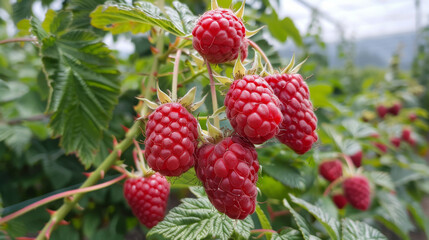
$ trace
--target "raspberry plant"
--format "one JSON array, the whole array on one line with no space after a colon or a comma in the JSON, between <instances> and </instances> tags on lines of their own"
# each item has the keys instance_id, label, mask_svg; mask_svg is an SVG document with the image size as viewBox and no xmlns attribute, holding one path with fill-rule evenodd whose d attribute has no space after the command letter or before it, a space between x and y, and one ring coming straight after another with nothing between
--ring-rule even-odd
<instances>
[{"instance_id":1,"label":"raspberry plant","mask_svg":"<svg viewBox=\"0 0 429 240\"><path fill-rule=\"evenodd\" d=\"M277 9L264 1L260 9L243 1L212 0L205 12L189 1L136 1L132 5L121 1L87 0L65 0L60 10L48 10L43 20L26 13L33 1L18 1L10 8L3 2L1 6L11 13L18 29L16 38L1 40L0 52L5 56L0 59L0 156L5 160L0 161L0 236L9 239L115 239L129 239L134 235L151 239L390 239L394 236L409 240L418 228L428 236L429 222L420 203L428 192L429 169L423 157L428 150L426 138L428 112L417 104L420 97L425 95L421 85L406 74L399 74L396 55L386 75L383 71L355 73L351 64L343 71L323 70L289 17L279 19ZM305 50L307 59L295 66L295 54L287 65L265 39L266 34L282 42L292 39L297 47L291 51ZM111 35L131 38L136 51L126 59L102 42L102 38ZM19 59L17 64L7 62ZM27 195L35 198L26 201Z\"/></svg>"}]
</instances>

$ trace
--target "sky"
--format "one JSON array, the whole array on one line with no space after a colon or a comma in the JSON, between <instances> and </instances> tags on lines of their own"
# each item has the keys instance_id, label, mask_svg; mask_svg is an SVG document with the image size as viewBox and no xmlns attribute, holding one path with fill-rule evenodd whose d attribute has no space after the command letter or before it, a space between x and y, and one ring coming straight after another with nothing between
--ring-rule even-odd
<instances>
[{"instance_id":1,"label":"sky","mask_svg":"<svg viewBox=\"0 0 429 240\"><path fill-rule=\"evenodd\" d=\"M346 38L351 39L358 39L369 38L400 33L412 32L416 32L416 17L415 0L280 0L280 8L279 17L291 17L301 33L305 32L311 19L311 11L300 2L305 2L312 6L316 7L320 12L327 15L344 28ZM339 40L338 29L334 24L322 18L321 23L323 31L322 38L328 42L333 42ZM422 26L429 24L429 0L420 0L420 10Z\"/></svg>"}]
</instances>

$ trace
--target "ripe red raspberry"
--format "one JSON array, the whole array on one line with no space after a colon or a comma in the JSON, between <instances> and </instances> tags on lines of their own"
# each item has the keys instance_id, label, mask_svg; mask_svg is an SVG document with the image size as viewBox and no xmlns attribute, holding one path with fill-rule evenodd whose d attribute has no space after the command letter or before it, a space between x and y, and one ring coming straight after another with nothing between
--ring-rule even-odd
<instances>
[{"instance_id":1,"label":"ripe red raspberry","mask_svg":"<svg viewBox=\"0 0 429 240\"><path fill-rule=\"evenodd\" d=\"M382 143L378 142L373 142L373 145L379 149L382 153L387 153L387 149L388 150L386 145Z\"/></svg>"},{"instance_id":2,"label":"ripe red raspberry","mask_svg":"<svg viewBox=\"0 0 429 240\"><path fill-rule=\"evenodd\" d=\"M253 143L260 144L275 136L279 130L279 125L282 120L282 115L279 107L280 103L278 99L274 94L271 88L265 80L256 75L247 75L242 78L233 82L225 98L224 103L226 107L226 114L234 130L240 135L247 138Z\"/></svg>"},{"instance_id":3,"label":"ripe red raspberry","mask_svg":"<svg viewBox=\"0 0 429 240\"><path fill-rule=\"evenodd\" d=\"M234 136L223 139L220 143L214 144L207 144L200 147L197 153L197 161L195 167L197 176L202 182L206 192L211 202L217 210L225 214L232 219L243 219L254 212L256 203L257 189L255 184L258 178L259 164L257 158L257 154L252 144L238 136Z\"/></svg>"},{"instance_id":4,"label":"ripe red raspberry","mask_svg":"<svg viewBox=\"0 0 429 240\"><path fill-rule=\"evenodd\" d=\"M240 58L242 62L247 58L248 54L248 49L249 43L247 39L245 37L240 48L240 54L241 58Z\"/></svg>"},{"instance_id":5,"label":"ripe red raspberry","mask_svg":"<svg viewBox=\"0 0 429 240\"><path fill-rule=\"evenodd\" d=\"M401 108L401 104L399 103L395 103L392 107L388 108L388 112L393 115L396 116L399 114Z\"/></svg>"},{"instance_id":6,"label":"ripe red raspberry","mask_svg":"<svg viewBox=\"0 0 429 240\"><path fill-rule=\"evenodd\" d=\"M125 181L124 188L124 195L134 214L142 224L149 228L153 227L164 218L168 198L170 190L170 185L164 176L163 176L158 173L156 173L146 178L141 177L129 178Z\"/></svg>"},{"instance_id":7,"label":"ripe red raspberry","mask_svg":"<svg viewBox=\"0 0 429 240\"><path fill-rule=\"evenodd\" d=\"M354 176L345 180L343 184L343 188L344 194L348 202L354 207L360 210L367 210L370 204L370 198L371 192L368 180L363 176Z\"/></svg>"},{"instance_id":8,"label":"ripe red raspberry","mask_svg":"<svg viewBox=\"0 0 429 240\"><path fill-rule=\"evenodd\" d=\"M400 147L401 139L397 137L392 137L390 140L390 141L392 144L393 145L397 148L398 148Z\"/></svg>"},{"instance_id":9,"label":"ripe red raspberry","mask_svg":"<svg viewBox=\"0 0 429 240\"><path fill-rule=\"evenodd\" d=\"M376 110L378 114L378 116L382 119L384 118L388 111L388 110L384 105L381 105L377 106Z\"/></svg>"},{"instance_id":10,"label":"ripe red raspberry","mask_svg":"<svg viewBox=\"0 0 429 240\"><path fill-rule=\"evenodd\" d=\"M410 121L412 122L416 120L417 120L418 117L417 116L415 113L410 113L409 116L408 115Z\"/></svg>"},{"instance_id":11,"label":"ripe red raspberry","mask_svg":"<svg viewBox=\"0 0 429 240\"><path fill-rule=\"evenodd\" d=\"M327 180L331 182L336 180L337 179L342 176L342 164L340 160L336 159L337 160L326 161L322 162L319 166L319 173Z\"/></svg>"},{"instance_id":12,"label":"ripe red raspberry","mask_svg":"<svg viewBox=\"0 0 429 240\"><path fill-rule=\"evenodd\" d=\"M410 140L411 136L411 130L409 128L405 128L402 130L402 134L401 136L402 140L409 142L408 141Z\"/></svg>"},{"instance_id":13,"label":"ripe red raspberry","mask_svg":"<svg viewBox=\"0 0 429 240\"><path fill-rule=\"evenodd\" d=\"M187 111L180 103L167 103L158 107L153 113L149 115L146 127L145 151L144 156L148 164L153 170L157 171L166 176L178 176L193 166L195 159L194 155L197 145L198 132L197 129L197 122L194 116Z\"/></svg>"},{"instance_id":14,"label":"ripe red raspberry","mask_svg":"<svg viewBox=\"0 0 429 240\"><path fill-rule=\"evenodd\" d=\"M214 9L206 12L201 16L192 32L193 38L193 46L208 62L216 64L235 60L238 56L245 34L245 27L241 19L239 19L230 9Z\"/></svg>"},{"instance_id":15,"label":"ripe red raspberry","mask_svg":"<svg viewBox=\"0 0 429 240\"><path fill-rule=\"evenodd\" d=\"M360 167L362 162L362 151L359 151L354 154L349 156L350 157L352 161L355 166L356 167Z\"/></svg>"},{"instance_id":16,"label":"ripe red raspberry","mask_svg":"<svg viewBox=\"0 0 429 240\"><path fill-rule=\"evenodd\" d=\"M307 85L300 74L283 74L279 75L273 75L265 77L265 79L273 89L275 94L279 99L281 103L281 109L284 119L280 125L280 133L276 136L279 141L285 144L299 154L303 154L311 149L313 143L317 141L318 137L315 132L317 125L317 118L314 113L312 104L309 98L310 93Z\"/></svg>"},{"instance_id":17,"label":"ripe red raspberry","mask_svg":"<svg viewBox=\"0 0 429 240\"><path fill-rule=\"evenodd\" d=\"M346 197L342 194L336 194L332 196L332 199L335 205L336 205L338 209L342 209L347 205L347 201Z\"/></svg>"}]
</instances>

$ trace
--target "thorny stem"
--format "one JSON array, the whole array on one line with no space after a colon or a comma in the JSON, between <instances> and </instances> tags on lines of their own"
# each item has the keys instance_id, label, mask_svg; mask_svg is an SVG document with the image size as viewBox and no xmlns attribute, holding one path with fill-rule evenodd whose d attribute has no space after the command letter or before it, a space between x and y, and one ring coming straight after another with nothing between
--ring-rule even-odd
<instances>
[{"instance_id":1,"label":"thorny stem","mask_svg":"<svg viewBox=\"0 0 429 240\"><path fill-rule=\"evenodd\" d=\"M215 84L213 77L212 69L211 68L210 63L206 60L207 71L208 71L210 82L211 96L212 100L213 112L214 113L217 111L218 107L217 102L217 98ZM220 117L216 116L214 118L214 125L215 127L220 128L220 123L219 118Z\"/></svg>"},{"instance_id":2,"label":"thorny stem","mask_svg":"<svg viewBox=\"0 0 429 240\"><path fill-rule=\"evenodd\" d=\"M346 179L343 177L341 177L335 180L336 181L331 182L325 190L323 194L323 196L327 196L334 187L344 181Z\"/></svg>"},{"instance_id":3,"label":"thorny stem","mask_svg":"<svg viewBox=\"0 0 429 240\"><path fill-rule=\"evenodd\" d=\"M53 201L70 196L76 194L81 193L85 193L101 189L107 187L116 183L128 176L124 174L122 175L109 181L96 185L89 187L66 191L61 193L59 193L43 199L27 206L9 215L2 218L0 218L0 225L7 222L28 212L34 209Z\"/></svg>"},{"instance_id":4,"label":"thorny stem","mask_svg":"<svg viewBox=\"0 0 429 240\"><path fill-rule=\"evenodd\" d=\"M271 64L271 63L268 58L265 54L263 50L254 42L252 40L248 39L249 44L257 51L259 52L264 60L268 65L268 70L271 74L273 72L273 68Z\"/></svg>"},{"instance_id":5,"label":"thorny stem","mask_svg":"<svg viewBox=\"0 0 429 240\"><path fill-rule=\"evenodd\" d=\"M178 49L176 53L176 57L175 58L173 74L172 85L172 100L175 101L177 100L177 95L178 79L178 75L180 60L180 58L182 50L180 49Z\"/></svg>"},{"instance_id":6,"label":"thorny stem","mask_svg":"<svg viewBox=\"0 0 429 240\"><path fill-rule=\"evenodd\" d=\"M126 134L125 138L119 144L115 146L113 150L101 164L87 179L81 186L80 188L85 188L93 185L97 182L101 175L113 165L117 159L117 155L119 151L123 152L132 144L134 139L141 133L141 129L144 125L142 121L136 121ZM84 192L73 195L71 200L64 201L63 205L52 215L50 219L39 233L36 240L40 240L49 239L50 234L58 223L65 218L65 217L75 206L84 195ZM164 37L159 37L156 46L159 51L155 58L147 84L144 95L145 97L149 97L151 93L150 85L154 85L155 78L161 62L160 58L163 50ZM145 104L142 111L142 116L148 114L148 108Z\"/></svg>"},{"instance_id":7,"label":"thorny stem","mask_svg":"<svg viewBox=\"0 0 429 240\"><path fill-rule=\"evenodd\" d=\"M38 39L34 38L30 38L28 37L26 38L17 38L9 39L1 40L0 43L1 44L16 42L34 42Z\"/></svg>"}]
</instances>

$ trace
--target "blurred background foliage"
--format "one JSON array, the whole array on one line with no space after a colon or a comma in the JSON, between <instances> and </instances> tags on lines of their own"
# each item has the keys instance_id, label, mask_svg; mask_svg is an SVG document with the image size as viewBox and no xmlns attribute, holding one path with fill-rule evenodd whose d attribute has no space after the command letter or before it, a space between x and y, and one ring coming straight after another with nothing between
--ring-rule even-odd
<instances>
[{"instance_id":1,"label":"blurred background foliage","mask_svg":"<svg viewBox=\"0 0 429 240\"><path fill-rule=\"evenodd\" d=\"M320 138L313 150L300 157L273 140L258 150L262 171L258 185L262 193L258 198L264 211L269 215L268 206L276 211L286 210L281 200L285 198L290 201L289 193L315 204L335 216L339 213L329 199L321 195L328 183L319 177L317 171L318 163L340 152L350 155L360 150L364 153L363 163L365 172L373 185L373 203L369 211L360 212L348 206L340 215L366 222L380 230L390 239L424 239L429 237L429 212L428 121L429 97L429 25L421 30L419 45L411 69L405 71L399 68L401 57L400 47L392 57L389 68L359 67L354 64L354 43L343 38L339 46L339 57L345 64L340 68L330 68L324 50L326 44L320 36L323 30L318 22L320 17L315 11L307 32L300 32L290 17L278 18L278 1L248 0L244 19L248 28L255 29L262 25L267 26L252 39L262 47L276 68L284 67L289 60L281 57L272 42L292 44L299 60L310 56L301 71L310 88L311 96L319 121L318 133ZM9 39L11 30L16 28L15 37L29 36L27 19L33 16L34 3L45 8L54 7L74 13L71 28L88 30L109 43L117 62L116 66L120 73L120 94L109 125L100 137L96 160L88 164L82 164L76 156L60 147L60 140L49 126L51 115L45 113L50 91L43 72L39 49L33 43L12 43L0 45L0 214L4 216L44 197L76 187L86 179L82 172L94 170L112 147L112 135L119 139L125 136L121 126L130 127L136 115L133 107L138 103L134 96L140 95L142 78L150 71L153 60L149 35L125 33L114 35L91 26L89 14L105 0L18 0L13 2L2 0L0 4L0 39ZM121 183L111 187L87 194L79 204L85 209L75 211L66 218L72 224L58 227L51 239L143 239L148 230L141 226L123 199ZM22 216L0 227L0 239L35 235L50 217L43 207ZM181 66L179 97L193 86L199 86L197 95L201 96L209 91L207 74L184 60ZM168 208L176 207L182 197L190 196L188 186L200 185L191 171L178 179L171 179L173 186ZM375 108L380 105L390 106L399 101L403 107L399 115L379 119ZM405 127L412 129L415 145L403 143L398 149L389 142L392 137L399 137ZM163 64L159 72L159 82L162 89L170 88L173 64ZM292 216L288 214L270 220L274 230L290 227L297 228ZM208 1L182 0L195 15L202 14L208 7ZM319 223L312 226L322 239L329 238ZM211 111L211 99L197 113L204 116ZM374 146L374 141L387 145L388 149L385 154ZM131 150L123 154L124 163L132 165ZM132 54L123 54L116 43L121 43L123 48L133 48ZM299 211L307 222L315 222L309 213ZM214 69L231 75L232 66ZM45 206L50 209L57 209L62 202L57 201ZM229 7L233 1L218 0L220 6ZM171 35L164 40L165 48L175 40ZM104 181L114 178L116 173L108 173ZM253 216L256 228L260 228L257 218ZM416 114L417 120L410 120L410 114ZM172 1L166 0L165 5L171 5ZM233 2L236 10L240 3ZM224 101L219 95L219 105ZM251 60L254 52L249 51Z\"/></svg>"}]
</instances>

